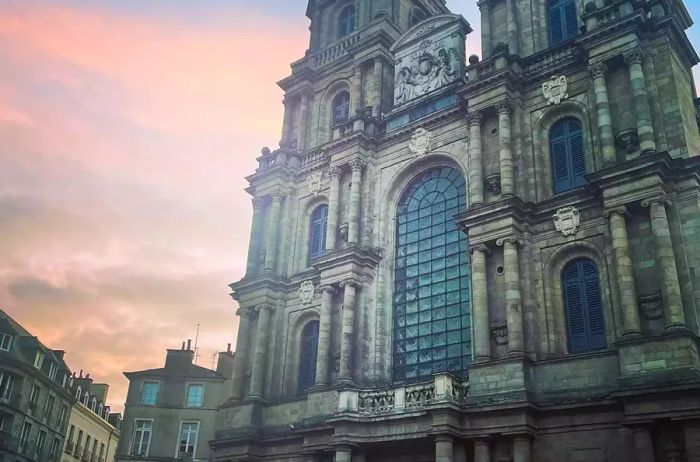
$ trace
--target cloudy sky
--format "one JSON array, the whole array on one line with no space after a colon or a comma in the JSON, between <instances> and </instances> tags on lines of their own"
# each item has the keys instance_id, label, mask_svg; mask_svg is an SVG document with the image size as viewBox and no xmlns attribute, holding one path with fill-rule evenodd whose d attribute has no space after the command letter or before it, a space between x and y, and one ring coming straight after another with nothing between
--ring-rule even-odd
<instances>
[{"instance_id":1,"label":"cloudy sky","mask_svg":"<svg viewBox=\"0 0 700 462\"><path fill-rule=\"evenodd\" d=\"M235 308L226 286L243 275L251 210L244 176L252 172L261 147L279 142L282 95L275 82L289 73L289 63L303 55L308 39L303 0L0 0L0 306L52 348L65 349L70 366L111 384L111 405L121 409L127 384L120 372L161 366L166 348L177 348L182 340L194 337L197 323L201 323L201 365L211 366L213 353L235 342ZM474 0L449 0L447 6L464 15L476 29L479 22ZM477 33L471 35L469 49L478 49ZM700 17L700 7L692 5L696 17Z\"/></svg>"}]
</instances>

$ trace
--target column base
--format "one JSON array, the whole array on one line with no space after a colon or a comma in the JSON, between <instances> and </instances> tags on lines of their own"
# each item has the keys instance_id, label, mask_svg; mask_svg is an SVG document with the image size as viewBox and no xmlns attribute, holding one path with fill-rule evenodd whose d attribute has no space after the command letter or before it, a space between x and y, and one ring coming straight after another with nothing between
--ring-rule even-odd
<instances>
[{"instance_id":1,"label":"column base","mask_svg":"<svg viewBox=\"0 0 700 462\"><path fill-rule=\"evenodd\" d=\"M640 332L636 331L626 331L628 332L623 332L622 337L626 339L636 339L644 337L642 336L644 335Z\"/></svg>"},{"instance_id":2,"label":"column base","mask_svg":"<svg viewBox=\"0 0 700 462\"><path fill-rule=\"evenodd\" d=\"M507 352L507 357L510 358L521 358L526 356L526 354L524 350L513 350Z\"/></svg>"},{"instance_id":3,"label":"column base","mask_svg":"<svg viewBox=\"0 0 700 462\"><path fill-rule=\"evenodd\" d=\"M352 378L341 378L339 379L338 379L336 384L336 388L355 388L358 386Z\"/></svg>"},{"instance_id":4,"label":"column base","mask_svg":"<svg viewBox=\"0 0 700 462\"><path fill-rule=\"evenodd\" d=\"M476 363L484 363L492 361L492 357L490 356L475 356L474 361Z\"/></svg>"},{"instance_id":5,"label":"column base","mask_svg":"<svg viewBox=\"0 0 700 462\"><path fill-rule=\"evenodd\" d=\"M684 324L678 323L675 323L664 326L666 331L681 332L690 332L690 329Z\"/></svg>"}]
</instances>

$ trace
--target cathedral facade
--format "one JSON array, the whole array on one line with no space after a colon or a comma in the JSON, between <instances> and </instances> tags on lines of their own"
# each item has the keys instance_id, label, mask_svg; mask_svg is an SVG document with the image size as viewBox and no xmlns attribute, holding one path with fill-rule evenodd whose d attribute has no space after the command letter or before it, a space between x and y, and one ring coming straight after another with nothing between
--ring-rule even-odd
<instances>
[{"instance_id":1,"label":"cathedral facade","mask_svg":"<svg viewBox=\"0 0 700 462\"><path fill-rule=\"evenodd\" d=\"M248 178L254 211L246 276L230 286L240 308L232 396L220 409L211 454L216 461L657 462L700 462L700 156L700 140L692 68L699 60L684 31L693 24L682 0L480 0L482 56L465 56L472 27L441 0L310 0L306 13L312 23L309 50L280 84L285 93L283 130L279 150L262 149L257 170Z\"/></svg>"}]
</instances>

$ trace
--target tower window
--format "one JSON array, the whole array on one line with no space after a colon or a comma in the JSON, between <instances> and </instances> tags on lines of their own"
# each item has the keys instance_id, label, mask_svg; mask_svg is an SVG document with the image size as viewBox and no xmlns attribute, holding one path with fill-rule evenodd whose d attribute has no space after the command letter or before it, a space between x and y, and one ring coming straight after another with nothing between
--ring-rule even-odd
<instances>
[{"instance_id":1,"label":"tower window","mask_svg":"<svg viewBox=\"0 0 700 462\"><path fill-rule=\"evenodd\" d=\"M586 181L584 176L586 173L582 126L580 121L574 118L568 118L559 122L552 127L550 134L550 152L552 163L553 188L555 194L563 192L584 185Z\"/></svg>"},{"instance_id":2,"label":"tower window","mask_svg":"<svg viewBox=\"0 0 700 462\"><path fill-rule=\"evenodd\" d=\"M319 321L310 321L303 328L301 337L300 356L298 387L300 393L305 392L315 384L317 354L319 331Z\"/></svg>"},{"instance_id":3,"label":"tower window","mask_svg":"<svg viewBox=\"0 0 700 462\"><path fill-rule=\"evenodd\" d=\"M550 44L555 45L578 35L578 24L575 0L549 0L548 5Z\"/></svg>"},{"instance_id":4,"label":"tower window","mask_svg":"<svg viewBox=\"0 0 700 462\"><path fill-rule=\"evenodd\" d=\"M312 213L310 222L308 260L310 260L322 256L324 252L326 244L327 225L328 213L328 206L324 204L317 207Z\"/></svg>"},{"instance_id":5,"label":"tower window","mask_svg":"<svg viewBox=\"0 0 700 462\"><path fill-rule=\"evenodd\" d=\"M345 122L349 119L350 105L350 95L348 91L343 91L335 96L332 103L333 119L332 119L334 124L337 124Z\"/></svg>"},{"instance_id":6,"label":"tower window","mask_svg":"<svg viewBox=\"0 0 700 462\"><path fill-rule=\"evenodd\" d=\"M338 37L341 38L346 36L350 34L355 31L356 27L356 7L352 4L345 7L341 12L339 17L338 30Z\"/></svg>"},{"instance_id":7,"label":"tower window","mask_svg":"<svg viewBox=\"0 0 700 462\"><path fill-rule=\"evenodd\" d=\"M425 11L420 8L412 7L410 11L409 24L409 28L421 22L426 19L427 15L426 15Z\"/></svg>"},{"instance_id":8,"label":"tower window","mask_svg":"<svg viewBox=\"0 0 700 462\"><path fill-rule=\"evenodd\" d=\"M595 264L586 258L569 263L564 269L562 275L562 287L566 314L569 342L569 351L573 353L598 349L606 347L605 326L598 270Z\"/></svg>"}]
</instances>

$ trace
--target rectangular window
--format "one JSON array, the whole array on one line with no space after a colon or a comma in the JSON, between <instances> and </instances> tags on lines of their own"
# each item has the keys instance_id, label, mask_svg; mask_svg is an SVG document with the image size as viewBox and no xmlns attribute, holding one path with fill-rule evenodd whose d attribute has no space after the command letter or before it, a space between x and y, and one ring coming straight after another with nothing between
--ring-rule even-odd
<instances>
[{"instance_id":1,"label":"rectangular window","mask_svg":"<svg viewBox=\"0 0 700 462\"><path fill-rule=\"evenodd\" d=\"M204 384L188 384L187 394L186 407L202 407L204 404Z\"/></svg>"},{"instance_id":2,"label":"rectangular window","mask_svg":"<svg viewBox=\"0 0 700 462\"><path fill-rule=\"evenodd\" d=\"M97 447L98 441L96 437L93 441L92 449L91 452L90 457L91 461L94 461L97 454Z\"/></svg>"},{"instance_id":3,"label":"rectangular window","mask_svg":"<svg viewBox=\"0 0 700 462\"><path fill-rule=\"evenodd\" d=\"M89 460L89 454L91 438L89 435L86 435L86 439L84 449L82 456L83 460Z\"/></svg>"},{"instance_id":4,"label":"rectangular window","mask_svg":"<svg viewBox=\"0 0 700 462\"><path fill-rule=\"evenodd\" d=\"M147 457L149 453L153 424L152 420L135 419L131 455L136 456Z\"/></svg>"},{"instance_id":5,"label":"rectangular window","mask_svg":"<svg viewBox=\"0 0 700 462\"><path fill-rule=\"evenodd\" d=\"M143 404L152 406L156 404L159 390L159 382L144 382L142 386L140 398L140 403Z\"/></svg>"},{"instance_id":6,"label":"rectangular window","mask_svg":"<svg viewBox=\"0 0 700 462\"><path fill-rule=\"evenodd\" d=\"M5 333L0 333L0 350L6 351L10 351L10 350L12 343L13 336L9 334Z\"/></svg>"},{"instance_id":7,"label":"rectangular window","mask_svg":"<svg viewBox=\"0 0 700 462\"><path fill-rule=\"evenodd\" d=\"M40 455L43 450L43 449L47 435L47 433L43 430L39 432L39 435L36 443L35 454Z\"/></svg>"},{"instance_id":8,"label":"rectangular window","mask_svg":"<svg viewBox=\"0 0 700 462\"><path fill-rule=\"evenodd\" d=\"M53 411L55 403L55 398L53 395L49 395L47 399L44 408L43 420L47 422L50 421Z\"/></svg>"},{"instance_id":9,"label":"rectangular window","mask_svg":"<svg viewBox=\"0 0 700 462\"><path fill-rule=\"evenodd\" d=\"M104 442L103 444L102 442L100 446L99 457L99 461L102 461L104 456L105 446Z\"/></svg>"},{"instance_id":10,"label":"rectangular window","mask_svg":"<svg viewBox=\"0 0 700 462\"><path fill-rule=\"evenodd\" d=\"M39 399L41 390L40 386L35 384L32 389L29 402L32 406L36 407L37 404Z\"/></svg>"},{"instance_id":11,"label":"rectangular window","mask_svg":"<svg viewBox=\"0 0 700 462\"><path fill-rule=\"evenodd\" d=\"M59 415L58 423L59 429L62 428L65 423L65 421L67 414L68 408L66 404L62 404Z\"/></svg>"},{"instance_id":12,"label":"rectangular window","mask_svg":"<svg viewBox=\"0 0 700 462\"><path fill-rule=\"evenodd\" d=\"M60 443L60 439L58 438L54 438L51 448L50 452L50 456L53 458L57 456L59 451Z\"/></svg>"},{"instance_id":13,"label":"rectangular window","mask_svg":"<svg viewBox=\"0 0 700 462\"><path fill-rule=\"evenodd\" d=\"M57 375L57 367L55 363L54 362L50 362L49 365L49 377L51 380L55 380Z\"/></svg>"},{"instance_id":14,"label":"rectangular window","mask_svg":"<svg viewBox=\"0 0 700 462\"><path fill-rule=\"evenodd\" d=\"M83 431L79 430L74 453L75 457L79 457L81 453L82 449L82 445Z\"/></svg>"},{"instance_id":15,"label":"rectangular window","mask_svg":"<svg viewBox=\"0 0 700 462\"><path fill-rule=\"evenodd\" d=\"M71 424L66 442L66 445L65 452L69 453L73 452L74 447L74 443L73 439L75 435L75 426Z\"/></svg>"},{"instance_id":16,"label":"rectangular window","mask_svg":"<svg viewBox=\"0 0 700 462\"><path fill-rule=\"evenodd\" d=\"M13 383L14 379L12 375L8 373L0 373L0 402L5 403L9 403L11 396L13 387Z\"/></svg>"},{"instance_id":17,"label":"rectangular window","mask_svg":"<svg viewBox=\"0 0 700 462\"><path fill-rule=\"evenodd\" d=\"M25 422L22 428L20 436L19 445L20 453L26 454L28 441L30 436L32 427L29 422Z\"/></svg>"},{"instance_id":18,"label":"rectangular window","mask_svg":"<svg viewBox=\"0 0 700 462\"><path fill-rule=\"evenodd\" d=\"M43 352L37 350L35 358L34 365L36 368L41 370L45 356Z\"/></svg>"},{"instance_id":19,"label":"rectangular window","mask_svg":"<svg viewBox=\"0 0 700 462\"><path fill-rule=\"evenodd\" d=\"M180 457L194 458L196 447L198 434L199 424L198 422L183 422L181 426L180 439L177 456Z\"/></svg>"}]
</instances>

